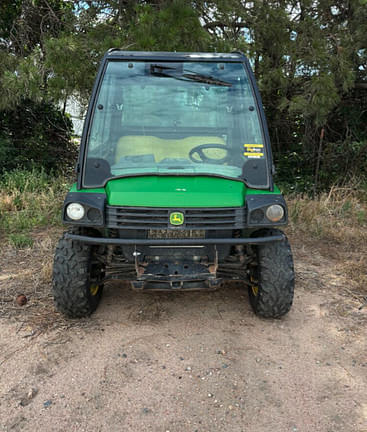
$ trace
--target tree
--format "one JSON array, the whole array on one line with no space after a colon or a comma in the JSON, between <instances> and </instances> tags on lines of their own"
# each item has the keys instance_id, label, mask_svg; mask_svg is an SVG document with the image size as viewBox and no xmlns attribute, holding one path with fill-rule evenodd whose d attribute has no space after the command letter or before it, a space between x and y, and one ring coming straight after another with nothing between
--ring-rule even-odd
<instances>
[{"instance_id":1,"label":"tree","mask_svg":"<svg viewBox=\"0 0 367 432\"><path fill-rule=\"evenodd\" d=\"M243 50L249 58L260 87L269 123L270 133L281 176L302 175L309 183L335 181L342 171L363 172L367 138L366 103L367 33L363 28L367 18L367 2L363 0L271 0L267 1L227 0L137 0L4 0L0 9L0 109L14 109L24 100L65 106L69 97L76 96L86 105L100 58L109 47L140 50L222 51Z\"/></svg>"}]
</instances>

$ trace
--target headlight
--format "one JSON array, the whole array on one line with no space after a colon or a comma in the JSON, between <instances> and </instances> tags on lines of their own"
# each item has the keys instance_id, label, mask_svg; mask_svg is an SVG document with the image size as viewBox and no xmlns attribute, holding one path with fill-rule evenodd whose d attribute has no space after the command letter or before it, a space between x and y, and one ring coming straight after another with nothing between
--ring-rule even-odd
<instances>
[{"instance_id":1,"label":"headlight","mask_svg":"<svg viewBox=\"0 0 367 432\"><path fill-rule=\"evenodd\" d=\"M268 207L266 211L266 216L269 220L273 222L277 222L281 220L282 219L284 215L284 211L283 207L277 204L276 204Z\"/></svg>"},{"instance_id":2,"label":"headlight","mask_svg":"<svg viewBox=\"0 0 367 432\"><path fill-rule=\"evenodd\" d=\"M85 210L83 206L81 204L77 203L72 203L67 206L66 211L68 217L73 220L79 220L83 218L85 214Z\"/></svg>"}]
</instances>

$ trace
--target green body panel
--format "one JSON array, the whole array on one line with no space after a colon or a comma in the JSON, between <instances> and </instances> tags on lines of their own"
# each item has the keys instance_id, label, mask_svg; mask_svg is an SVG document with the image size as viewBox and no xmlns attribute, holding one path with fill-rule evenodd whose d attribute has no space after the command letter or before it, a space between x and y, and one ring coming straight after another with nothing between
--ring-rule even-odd
<instances>
[{"instance_id":1,"label":"green body panel","mask_svg":"<svg viewBox=\"0 0 367 432\"><path fill-rule=\"evenodd\" d=\"M194 177L184 176L177 177L171 176L154 176L140 177L135 177L125 178L109 181L106 186L107 201L110 205L129 206L166 207L236 207L244 205L244 196L245 186L242 182L212 177L208 177L198 176Z\"/></svg>"},{"instance_id":2,"label":"green body panel","mask_svg":"<svg viewBox=\"0 0 367 432\"><path fill-rule=\"evenodd\" d=\"M185 176L139 176L135 177L128 177L110 180L104 188L86 189L77 190L75 183L69 192L102 193L106 193L108 205L142 207L236 207L243 206L247 195L270 194L281 194L280 190L275 186L273 191L253 189L247 188L245 184L239 181L207 176L197 176L193 177Z\"/></svg>"}]
</instances>

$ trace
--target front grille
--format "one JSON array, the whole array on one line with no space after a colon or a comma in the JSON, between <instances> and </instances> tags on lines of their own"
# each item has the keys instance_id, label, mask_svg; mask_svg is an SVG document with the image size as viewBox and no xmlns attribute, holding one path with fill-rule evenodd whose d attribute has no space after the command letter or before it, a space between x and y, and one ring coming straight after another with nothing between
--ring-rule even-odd
<instances>
[{"instance_id":1,"label":"front grille","mask_svg":"<svg viewBox=\"0 0 367 432\"><path fill-rule=\"evenodd\" d=\"M184 209L180 208L155 208L133 207L127 207L107 206L106 219L108 228L127 229L152 229L157 230L161 229L180 230L219 230L243 228L245 223L245 211L244 207L227 208L188 208ZM171 212L181 212L184 216L184 224L177 226L171 225L169 220Z\"/></svg>"}]
</instances>

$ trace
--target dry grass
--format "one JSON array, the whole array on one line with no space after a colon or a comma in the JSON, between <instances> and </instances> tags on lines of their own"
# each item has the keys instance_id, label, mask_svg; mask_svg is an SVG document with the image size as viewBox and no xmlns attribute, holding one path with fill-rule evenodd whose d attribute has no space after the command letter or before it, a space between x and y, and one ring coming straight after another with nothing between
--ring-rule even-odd
<instances>
[{"instance_id":1,"label":"dry grass","mask_svg":"<svg viewBox=\"0 0 367 432\"><path fill-rule=\"evenodd\" d=\"M53 253L56 242L61 234L61 229L54 228L49 232L44 230L32 233L34 242L32 247L19 249L10 244L0 247L0 299L0 318L16 321L19 325L18 330L26 338L32 338L40 334L53 329L68 328L74 326L82 327L88 324L88 320L69 320L55 310L51 290ZM23 306L16 305L16 297L21 294L26 295L28 302Z\"/></svg>"},{"instance_id":2,"label":"dry grass","mask_svg":"<svg viewBox=\"0 0 367 432\"><path fill-rule=\"evenodd\" d=\"M33 240L30 232L36 228L44 226L55 226L60 225L61 221L60 216L60 210L64 197L69 185L66 179L61 177L53 177L49 176L42 171L26 171L18 170L10 173L6 173L0 181L0 237L10 240L10 243L20 248L28 247L32 246Z\"/></svg>"},{"instance_id":3,"label":"dry grass","mask_svg":"<svg viewBox=\"0 0 367 432\"><path fill-rule=\"evenodd\" d=\"M353 188L332 188L329 193L324 193L314 199L304 196L291 197L288 201L290 220L290 228L294 233L298 232L316 239L331 241L346 248L354 250L357 247L362 247L366 244L367 238L367 204L362 195Z\"/></svg>"},{"instance_id":4,"label":"dry grass","mask_svg":"<svg viewBox=\"0 0 367 432\"><path fill-rule=\"evenodd\" d=\"M290 222L288 230L290 234L307 244L311 243L324 256L335 259L339 270L357 287L359 291L367 294L367 199L363 192L356 187L333 188L327 193L323 193L315 199L304 196L295 196L288 199Z\"/></svg>"},{"instance_id":5,"label":"dry grass","mask_svg":"<svg viewBox=\"0 0 367 432\"><path fill-rule=\"evenodd\" d=\"M347 277L357 282L359 286L362 293L367 294L367 273L366 258L366 254L359 257L359 259L349 260L345 261L342 265L343 270Z\"/></svg>"}]
</instances>

